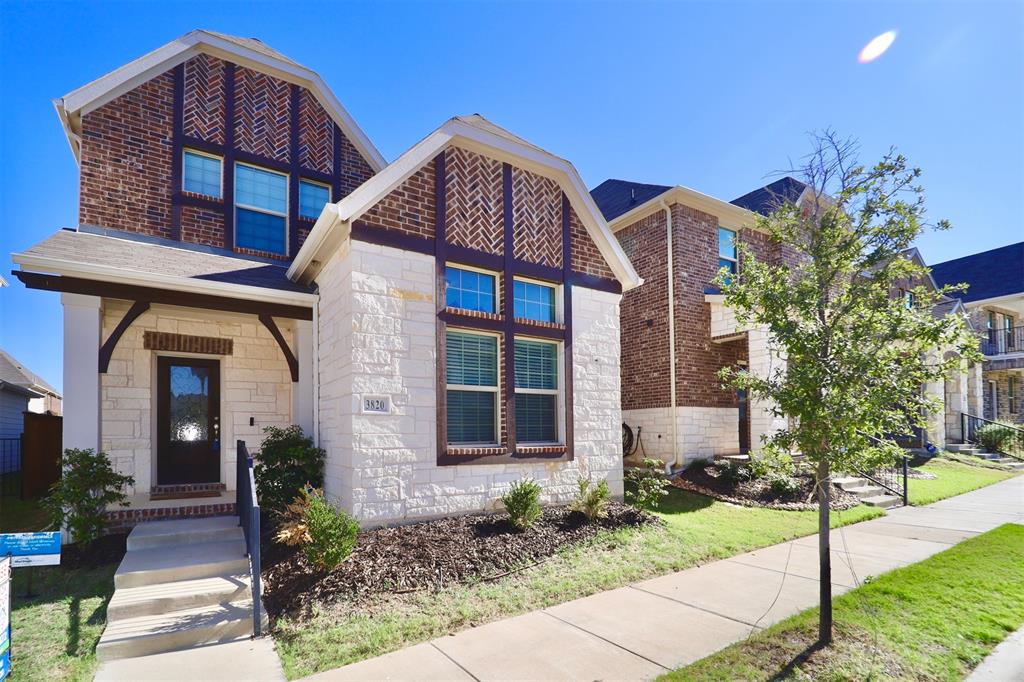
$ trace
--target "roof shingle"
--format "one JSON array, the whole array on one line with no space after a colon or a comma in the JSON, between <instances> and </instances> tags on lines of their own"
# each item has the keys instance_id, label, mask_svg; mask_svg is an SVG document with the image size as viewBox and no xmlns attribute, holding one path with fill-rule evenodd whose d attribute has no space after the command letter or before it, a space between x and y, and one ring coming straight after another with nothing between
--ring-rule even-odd
<instances>
[{"instance_id":1,"label":"roof shingle","mask_svg":"<svg viewBox=\"0 0 1024 682\"><path fill-rule=\"evenodd\" d=\"M670 190L671 186L656 185L639 183L615 179L607 179L589 192L606 220L610 222L634 208Z\"/></svg>"},{"instance_id":2,"label":"roof shingle","mask_svg":"<svg viewBox=\"0 0 1024 682\"><path fill-rule=\"evenodd\" d=\"M768 215L778 207L788 202L796 203L806 186L803 182L789 176L786 176L761 188L754 190L731 201L730 203L763 215Z\"/></svg>"},{"instance_id":3,"label":"roof shingle","mask_svg":"<svg viewBox=\"0 0 1024 682\"><path fill-rule=\"evenodd\" d=\"M951 294L966 303L1015 294L1024 293L1024 241L951 260L931 266L932 275L938 286L953 285L966 282L969 286L966 291L955 292Z\"/></svg>"}]
</instances>

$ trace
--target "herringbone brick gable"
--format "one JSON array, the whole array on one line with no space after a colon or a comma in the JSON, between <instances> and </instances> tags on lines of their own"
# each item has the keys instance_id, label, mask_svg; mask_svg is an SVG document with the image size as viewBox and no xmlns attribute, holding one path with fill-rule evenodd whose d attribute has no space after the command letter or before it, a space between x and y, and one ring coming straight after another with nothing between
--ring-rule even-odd
<instances>
[{"instance_id":1,"label":"herringbone brick gable","mask_svg":"<svg viewBox=\"0 0 1024 682\"><path fill-rule=\"evenodd\" d=\"M446 153L446 216L445 225L447 241L462 246L500 255L504 252L502 162L453 146Z\"/></svg>"},{"instance_id":2,"label":"herringbone brick gable","mask_svg":"<svg viewBox=\"0 0 1024 682\"><path fill-rule=\"evenodd\" d=\"M224 144L224 61L201 53L184 64L185 79L183 109L183 131L186 136L194 137L216 144Z\"/></svg>"},{"instance_id":3,"label":"herringbone brick gable","mask_svg":"<svg viewBox=\"0 0 1024 682\"><path fill-rule=\"evenodd\" d=\"M240 150L290 163L289 143L290 84L259 72L239 66L235 73L235 146Z\"/></svg>"},{"instance_id":4,"label":"herringbone brick gable","mask_svg":"<svg viewBox=\"0 0 1024 682\"><path fill-rule=\"evenodd\" d=\"M299 161L302 167L333 175L333 150L335 129L333 121L314 96L307 89L301 89L299 99Z\"/></svg>"},{"instance_id":5,"label":"herringbone brick gable","mask_svg":"<svg viewBox=\"0 0 1024 682\"><path fill-rule=\"evenodd\" d=\"M537 263L557 268L562 268L561 189L556 181L518 168L512 167L512 206L514 257L528 262Z\"/></svg>"}]
</instances>

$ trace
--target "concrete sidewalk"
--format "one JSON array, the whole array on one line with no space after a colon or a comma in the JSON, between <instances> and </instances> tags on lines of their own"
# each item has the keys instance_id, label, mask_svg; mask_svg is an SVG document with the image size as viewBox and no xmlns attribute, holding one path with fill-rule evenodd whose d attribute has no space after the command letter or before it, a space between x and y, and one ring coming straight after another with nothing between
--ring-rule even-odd
<instances>
[{"instance_id":1,"label":"concrete sidewalk","mask_svg":"<svg viewBox=\"0 0 1024 682\"><path fill-rule=\"evenodd\" d=\"M247 639L145 656L121 659L102 663L93 682L168 682L177 681L200 682L208 680L259 682L284 682L285 676L272 639L268 636L252 640Z\"/></svg>"},{"instance_id":2,"label":"concrete sidewalk","mask_svg":"<svg viewBox=\"0 0 1024 682\"><path fill-rule=\"evenodd\" d=\"M338 680L572 680L591 679L646 680L706 656L792 614L817 604L817 537L811 536L482 626L307 678L319 682ZM867 575L875 575L922 560L963 540L1008 522L1024 523L1024 477L1019 477L924 507L892 509L886 516L832 532L834 595L849 590Z\"/></svg>"}]
</instances>

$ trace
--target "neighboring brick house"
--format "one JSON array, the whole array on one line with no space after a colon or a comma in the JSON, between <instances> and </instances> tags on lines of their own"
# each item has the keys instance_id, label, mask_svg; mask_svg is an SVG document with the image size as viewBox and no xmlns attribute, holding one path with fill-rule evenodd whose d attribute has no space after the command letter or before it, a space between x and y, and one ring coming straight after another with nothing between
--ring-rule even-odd
<instances>
[{"instance_id":1,"label":"neighboring brick house","mask_svg":"<svg viewBox=\"0 0 1024 682\"><path fill-rule=\"evenodd\" d=\"M785 360L771 346L769 333L762 327L742 327L711 282L720 268L741 269L735 242L745 242L756 257L767 262L796 264L796 254L783 245L773 243L755 227L755 213L766 215L783 202L799 204L808 198L809 189L797 179L785 177L728 203L685 187L606 180L591 193L645 285L624 295L621 307L623 422L634 430L641 429L644 452L678 467L694 459L757 451L764 439L787 424L769 402L750 400L741 392L724 387L717 374L723 367L742 367L760 375L785 368ZM921 447L928 441L942 447L949 430L958 429L954 407L979 394L977 369L965 368L946 384L926 387L947 406L929 419L929 423L908 446ZM938 315L958 313L957 301L946 301L932 312ZM914 249L910 257L921 258Z\"/></svg>"},{"instance_id":2,"label":"neighboring brick house","mask_svg":"<svg viewBox=\"0 0 1024 682\"><path fill-rule=\"evenodd\" d=\"M608 479L615 494L623 493L619 437L618 302L622 292L641 283L571 165L476 116L452 119L389 165L317 75L256 40L195 31L65 96L55 104L81 171L79 224L13 256L26 286L62 292L64 311L64 446L102 448L135 482L131 509L116 514L122 524L168 515L223 513L232 505L236 440L258 451L264 426L298 424L327 450L327 492L362 521L376 523L492 508L511 481L530 474L544 485L546 500L566 500L580 475Z\"/></svg>"},{"instance_id":3,"label":"neighboring brick house","mask_svg":"<svg viewBox=\"0 0 1024 682\"><path fill-rule=\"evenodd\" d=\"M972 414L985 419L1024 423L1024 298L1024 241L936 264L932 268L932 275L940 285L967 283L968 289L955 295L967 310L981 334L981 350L985 357L983 369L983 407L972 409Z\"/></svg>"}]
</instances>

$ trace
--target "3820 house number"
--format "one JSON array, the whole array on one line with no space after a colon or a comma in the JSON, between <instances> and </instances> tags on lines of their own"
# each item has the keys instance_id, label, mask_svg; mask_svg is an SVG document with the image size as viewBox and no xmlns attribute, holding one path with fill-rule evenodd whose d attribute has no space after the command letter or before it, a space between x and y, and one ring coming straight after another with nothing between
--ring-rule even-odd
<instances>
[{"instance_id":1,"label":"3820 house number","mask_svg":"<svg viewBox=\"0 0 1024 682\"><path fill-rule=\"evenodd\" d=\"M382 395L364 395L362 399L362 412L367 413L388 414L392 412L390 396Z\"/></svg>"}]
</instances>

